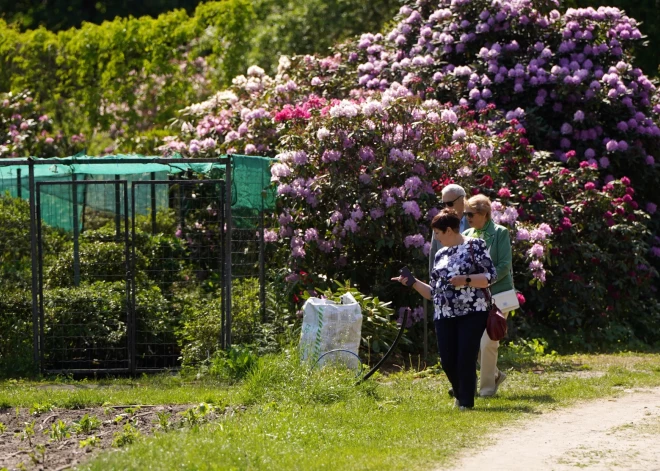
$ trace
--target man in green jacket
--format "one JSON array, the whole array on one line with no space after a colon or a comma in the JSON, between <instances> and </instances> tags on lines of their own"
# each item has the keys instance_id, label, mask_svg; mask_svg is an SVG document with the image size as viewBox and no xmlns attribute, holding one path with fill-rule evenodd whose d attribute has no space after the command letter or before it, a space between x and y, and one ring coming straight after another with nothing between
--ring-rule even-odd
<instances>
[{"instance_id":1,"label":"man in green jacket","mask_svg":"<svg viewBox=\"0 0 660 471\"><path fill-rule=\"evenodd\" d=\"M485 195L475 195L466 202L465 214L471 228L462 233L465 236L484 239L496 269L496 278L490 286L491 295L514 290L512 275L512 256L510 236L507 228L494 223L491 217L491 202ZM507 376L497 368L497 362L499 342L491 340L485 331L481 340L480 355L479 353L480 373L479 394L484 398L495 394ZM505 317L511 309L503 313Z\"/></svg>"}]
</instances>

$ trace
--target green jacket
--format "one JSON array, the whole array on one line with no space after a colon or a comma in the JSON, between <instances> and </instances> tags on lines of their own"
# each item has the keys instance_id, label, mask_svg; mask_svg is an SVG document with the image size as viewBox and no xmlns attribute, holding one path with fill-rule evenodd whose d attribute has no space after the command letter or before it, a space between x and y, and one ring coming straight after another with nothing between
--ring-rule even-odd
<instances>
[{"instance_id":1,"label":"green jacket","mask_svg":"<svg viewBox=\"0 0 660 471\"><path fill-rule=\"evenodd\" d=\"M491 284L490 288L492 294L497 294L514 288L512 276L512 256L511 243L508 229L489 220L482 230L480 238L484 239L489 250L491 258L496 267L496 280ZM475 229L471 228L463 232L463 236L473 237L477 237Z\"/></svg>"}]
</instances>

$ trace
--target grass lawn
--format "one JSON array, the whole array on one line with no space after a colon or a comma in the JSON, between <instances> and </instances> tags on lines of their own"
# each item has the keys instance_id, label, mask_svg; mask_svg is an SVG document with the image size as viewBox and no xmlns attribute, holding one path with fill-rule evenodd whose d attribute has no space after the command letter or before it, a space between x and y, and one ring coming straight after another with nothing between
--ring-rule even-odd
<instances>
[{"instance_id":1,"label":"grass lawn","mask_svg":"<svg viewBox=\"0 0 660 471\"><path fill-rule=\"evenodd\" d=\"M238 406L211 423L182 428L142 439L118 452L104 452L82 467L89 470L130 469L204 469L335 470L430 469L449 460L463 447L472 447L489 432L496 431L498 426L554 408L563 407L576 401L616 394L627 388L660 386L660 355L615 355L555 357L534 360L506 357L508 378L497 398L477 399L475 410L466 413L455 410L446 392L448 384L441 372L433 368L418 372L409 370L382 376L356 387L353 380L338 373L322 372L310 375L298 368L296 361L282 356L262 358L258 366L243 382L231 387L204 381L188 383L178 377L161 376L129 380L44 383L3 382L0 386L0 403L12 407L30 407L45 400L59 407L80 407L104 404L173 404L211 402L216 404Z\"/></svg>"}]
</instances>

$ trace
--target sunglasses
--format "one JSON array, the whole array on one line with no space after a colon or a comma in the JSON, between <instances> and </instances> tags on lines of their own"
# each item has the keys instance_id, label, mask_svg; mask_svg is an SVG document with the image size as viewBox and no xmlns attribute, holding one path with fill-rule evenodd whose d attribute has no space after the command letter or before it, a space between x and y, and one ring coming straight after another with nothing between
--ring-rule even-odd
<instances>
[{"instance_id":1,"label":"sunglasses","mask_svg":"<svg viewBox=\"0 0 660 471\"><path fill-rule=\"evenodd\" d=\"M467 218L472 218L476 215L480 213L470 212L466 212L468 211L464 212L465 216L467 216Z\"/></svg>"},{"instance_id":2,"label":"sunglasses","mask_svg":"<svg viewBox=\"0 0 660 471\"><path fill-rule=\"evenodd\" d=\"M460 196L455 199L451 201L445 202L443 201L439 203L440 207L453 207L455 202L461 198L463 198L463 196Z\"/></svg>"}]
</instances>

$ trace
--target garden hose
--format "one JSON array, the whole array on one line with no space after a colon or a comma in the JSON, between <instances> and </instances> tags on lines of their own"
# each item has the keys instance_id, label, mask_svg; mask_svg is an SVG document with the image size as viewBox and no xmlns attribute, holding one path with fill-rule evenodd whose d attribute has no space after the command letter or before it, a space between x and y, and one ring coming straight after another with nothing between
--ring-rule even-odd
<instances>
[{"instance_id":1,"label":"garden hose","mask_svg":"<svg viewBox=\"0 0 660 471\"><path fill-rule=\"evenodd\" d=\"M400 339L402 335L405 328L408 316L410 309L406 308L404 311L400 329L394 341L388 350L380 361L366 374L355 384L359 385L373 375L380 367L386 359L390 356Z\"/></svg>"}]
</instances>

